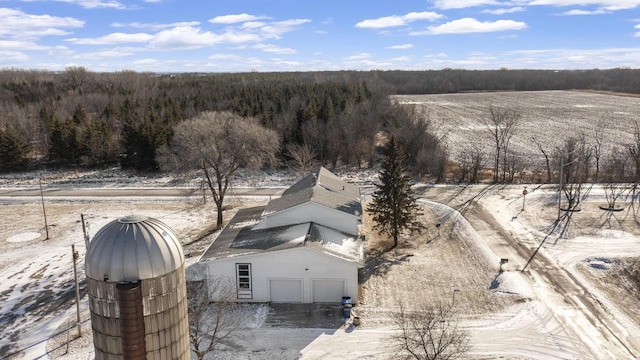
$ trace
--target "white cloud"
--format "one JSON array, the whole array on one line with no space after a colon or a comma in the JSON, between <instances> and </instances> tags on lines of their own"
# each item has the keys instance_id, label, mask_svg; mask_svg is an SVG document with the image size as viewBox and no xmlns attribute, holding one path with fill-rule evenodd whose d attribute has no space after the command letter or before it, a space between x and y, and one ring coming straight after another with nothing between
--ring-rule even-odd
<instances>
[{"instance_id":1,"label":"white cloud","mask_svg":"<svg viewBox=\"0 0 640 360\"><path fill-rule=\"evenodd\" d=\"M402 56L400 57L396 57L391 59L391 61L396 62L408 62L412 60L412 58L408 56Z\"/></svg>"},{"instance_id":2,"label":"white cloud","mask_svg":"<svg viewBox=\"0 0 640 360\"><path fill-rule=\"evenodd\" d=\"M359 53L345 58L345 60L350 61L359 60L363 60L368 59L372 57L372 55L368 53Z\"/></svg>"},{"instance_id":3,"label":"white cloud","mask_svg":"<svg viewBox=\"0 0 640 360\"><path fill-rule=\"evenodd\" d=\"M299 67L304 65L304 63L299 61L295 61L278 59L271 59L272 63L278 65L283 65L287 67Z\"/></svg>"},{"instance_id":4,"label":"white cloud","mask_svg":"<svg viewBox=\"0 0 640 360\"><path fill-rule=\"evenodd\" d=\"M283 34L294 30L294 28L300 25L310 22L312 20L306 19L291 19L286 21L273 22L259 28L259 30L262 34L268 38L274 38L279 39Z\"/></svg>"},{"instance_id":5,"label":"white cloud","mask_svg":"<svg viewBox=\"0 0 640 360\"><path fill-rule=\"evenodd\" d=\"M198 48L207 46L211 46L222 43L233 43L256 42L261 40L260 36L250 33L237 32L230 30L222 34L218 34L208 31L203 31L199 28L184 26L180 26L172 29L160 31L150 42L150 47L160 49L181 49Z\"/></svg>"},{"instance_id":6,"label":"white cloud","mask_svg":"<svg viewBox=\"0 0 640 360\"><path fill-rule=\"evenodd\" d=\"M24 53L20 51L9 51L1 50L0 48L0 64L9 65L13 66L14 63L19 62L25 62L29 60L29 56Z\"/></svg>"},{"instance_id":7,"label":"white cloud","mask_svg":"<svg viewBox=\"0 0 640 360\"><path fill-rule=\"evenodd\" d=\"M84 22L80 20L70 17L59 17L48 15L35 15L25 13L19 10L4 8L0 8L0 36L7 36L15 38L38 38L44 36L49 36L54 35L58 36L70 33L62 29L75 28L79 28L84 26Z\"/></svg>"},{"instance_id":8,"label":"white cloud","mask_svg":"<svg viewBox=\"0 0 640 360\"><path fill-rule=\"evenodd\" d=\"M113 33L111 34L97 38L76 38L66 39L66 41L79 45L109 45L127 43L145 43L151 41L154 37L153 35L142 33L129 34L123 33Z\"/></svg>"},{"instance_id":9,"label":"white cloud","mask_svg":"<svg viewBox=\"0 0 640 360\"><path fill-rule=\"evenodd\" d=\"M190 22L178 22L162 24L160 23L142 23L138 22L126 23L121 23L117 22L110 25L113 27L118 28L129 27L134 28L155 30L159 30L181 26L197 26L201 23L197 21L192 21Z\"/></svg>"},{"instance_id":10,"label":"white cloud","mask_svg":"<svg viewBox=\"0 0 640 360\"><path fill-rule=\"evenodd\" d=\"M538 6L536 5L561 7L574 6L595 6L602 10L613 11L627 9L632 9L640 6L640 0L521 0L501 2L496 0L433 0L433 3L436 8L444 10L451 9L460 9L472 7L491 5L498 6L507 4L520 5L517 7L528 6ZM493 10L485 10L486 13L494 13Z\"/></svg>"},{"instance_id":11,"label":"white cloud","mask_svg":"<svg viewBox=\"0 0 640 360\"><path fill-rule=\"evenodd\" d=\"M297 51L293 49L289 48L280 47L276 45L270 44L258 44L253 46L254 49L258 49L264 51L264 52L280 54L293 54L297 53Z\"/></svg>"},{"instance_id":12,"label":"white cloud","mask_svg":"<svg viewBox=\"0 0 640 360\"><path fill-rule=\"evenodd\" d=\"M640 0L531 0L526 3L531 6L537 5L562 7L565 6L588 6L590 5L599 7L602 10L612 11L628 9L632 9L640 6Z\"/></svg>"},{"instance_id":13,"label":"white cloud","mask_svg":"<svg viewBox=\"0 0 640 360\"><path fill-rule=\"evenodd\" d=\"M266 26L266 24L267 23L263 22L249 21L251 22L246 22L242 24L241 28L244 29L257 29Z\"/></svg>"},{"instance_id":14,"label":"white cloud","mask_svg":"<svg viewBox=\"0 0 640 360\"><path fill-rule=\"evenodd\" d=\"M125 5L118 1L108 0L109 1L97 0L55 0L55 1L73 4L88 9L104 8L123 9L127 8Z\"/></svg>"},{"instance_id":15,"label":"white cloud","mask_svg":"<svg viewBox=\"0 0 640 360\"><path fill-rule=\"evenodd\" d=\"M48 48L29 41L9 40L0 40L0 50L18 50L22 51L37 50L44 50Z\"/></svg>"},{"instance_id":16,"label":"white cloud","mask_svg":"<svg viewBox=\"0 0 640 360\"><path fill-rule=\"evenodd\" d=\"M489 5L500 5L500 3L495 0L434 0L434 4L436 8L445 10L448 9L460 9L464 8L480 6Z\"/></svg>"},{"instance_id":17,"label":"white cloud","mask_svg":"<svg viewBox=\"0 0 640 360\"><path fill-rule=\"evenodd\" d=\"M602 68L623 67L625 66L635 68L640 66L640 48L610 48L608 49L551 49L529 50L509 51L498 54L500 59L509 62L506 67L513 68L532 68L534 67L542 69L585 69Z\"/></svg>"},{"instance_id":18,"label":"white cloud","mask_svg":"<svg viewBox=\"0 0 640 360\"><path fill-rule=\"evenodd\" d=\"M218 60L233 61L241 59L242 57L238 55L232 54L214 54L210 56L209 55L209 59L214 60Z\"/></svg>"},{"instance_id":19,"label":"white cloud","mask_svg":"<svg viewBox=\"0 0 640 360\"><path fill-rule=\"evenodd\" d=\"M412 12L402 16L396 15L388 16L375 19L369 19L358 22L355 26L359 28L365 28L378 29L383 28L403 26L415 21L422 20L426 20L433 21L443 17L444 16L433 12Z\"/></svg>"},{"instance_id":20,"label":"white cloud","mask_svg":"<svg viewBox=\"0 0 640 360\"><path fill-rule=\"evenodd\" d=\"M410 33L411 35L444 34L453 34L476 33L495 32L515 30L521 30L527 27L527 23L510 20L502 20L481 22L473 18L464 18L455 20L436 26L430 26L426 31Z\"/></svg>"},{"instance_id":21,"label":"white cloud","mask_svg":"<svg viewBox=\"0 0 640 360\"><path fill-rule=\"evenodd\" d=\"M88 52L76 55L74 58L79 59L85 59L96 60L109 59L129 56L134 55L134 51L125 51L118 49L112 49L110 50L101 51L95 52Z\"/></svg>"},{"instance_id":22,"label":"white cloud","mask_svg":"<svg viewBox=\"0 0 640 360\"><path fill-rule=\"evenodd\" d=\"M217 16L209 20L210 23L221 24L231 24L243 22L248 22L262 19L266 19L269 17L261 16L257 16L244 13L243 14L229 15Z\"/></svg>"},{"instance_id":23,"label":"white cloud","mask_svg":"<svg viewBox=\"0 0 640 360\"><path fill-rule=\"evenodd\" d=\"M413 48L414 45L409 43L407 44L396 45L387 47L385 48L389 49L400 50Z\"/></svg>"},{"instance_id":24,"label":"white cloud","mask_svg":"<svg viewBox=\"0 0 640 360\"><path fill-rule=\"evenodd\" d=\"M596 10L590 11L577 9L573 9L562 13L559 15L568 16L573 16L592 15L596 15L608 13L608 11L602 10Z\"/></svg>"},{"instance_id":25,"label":"white cloud","mask_svg":"<svg viewBox=\"0 0 640 360\"><path fill-rule=\"evenodd\" d=\"M634 37L640 37L640 31L638 33L637 31L634 35ZM639 29L640 30L640 24L637 25L633 27L636 29Z\"/></svg>"},{"instance_id":26,"label":"white cloud","mask_svg":"<svg viewBox=\"0 0 640 360\"><path fill-rule=\"evenodd\" d=\"M521 12L525 10L525 8L523 7L511 7L513 8L509 8L489 9L483 10L482 13L486 13L496 15L502 15L512 13Z\"/></svg>"}]
</instances>

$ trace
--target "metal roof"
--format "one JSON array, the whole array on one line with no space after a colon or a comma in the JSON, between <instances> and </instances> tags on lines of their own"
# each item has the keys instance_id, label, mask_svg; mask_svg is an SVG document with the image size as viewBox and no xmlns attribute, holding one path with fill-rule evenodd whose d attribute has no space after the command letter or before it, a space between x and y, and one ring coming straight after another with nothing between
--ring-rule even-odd
<instances>
[{"instance_id":1,"label":"metal roof","mask_svg":"<svg viewBox=\"0 0 640 360\"><path fill-rule=\"evenodd\" d=\"M357 186L344 182L321 166L317 171L307 176L283 192L282 197L271 200L262 215L266 216L312 201L330 208L338 210L357 216L362 216L362 207L360 201L360 192Z\"/></svg>"},{"instance_id":2,"label":"metal roof","mask_svg":"<svg viewBox=\"0 0 640 360\"><path fill-rule=\"evenodd\" d=\"M257 230L252 228L258 222L264 206L240 209L221 233L201 257L200 261L214 260L262 253L294 248L306 247L359 264L363 264L363 255L362 250L363 244L362 237L353 234L349 234L318 224L310 222Z\"/></svg>"},{"instance_id":3,"label":"metal roof","mask_svg":"<svg viewBox=\"0 0 640 360\"><path fill-rule=\"evenodd\" d=\"M85 258L86 277L101 281L118 282L144 280L158 277L174 271L184 264L184 253L176 234L164 223L156 219L138 215L132 215L112 221L106 225L98 232L90 243Z\"/></svg>"}]
</instances>

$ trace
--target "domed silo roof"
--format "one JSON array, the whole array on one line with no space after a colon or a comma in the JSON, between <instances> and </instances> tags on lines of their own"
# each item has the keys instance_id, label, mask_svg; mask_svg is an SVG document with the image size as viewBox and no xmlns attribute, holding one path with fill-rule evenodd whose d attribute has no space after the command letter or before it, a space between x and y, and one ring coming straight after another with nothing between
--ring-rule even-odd
<instances>
[{"instance_id":1,"label":"domed silo roof","mask_svg":"<svg viewBox=\"0 0 640 360\"><path fill-rule=\"evenodd\" d=\"M175 233L164 223L156 219L138 215L131 215L113 221L104 226L95 236L88 246L85 261L86 275L90 278L102 281L116 282L133 281L155 278L170 273L184 265L184 256L182 247Z\"/></svg>"}]
</instances>

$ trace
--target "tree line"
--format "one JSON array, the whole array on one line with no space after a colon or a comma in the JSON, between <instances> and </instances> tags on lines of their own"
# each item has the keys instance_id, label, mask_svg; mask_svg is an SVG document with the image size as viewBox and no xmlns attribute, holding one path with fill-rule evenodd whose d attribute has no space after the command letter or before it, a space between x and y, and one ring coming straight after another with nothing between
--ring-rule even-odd
<instances>
[{"instance_id":1,"label":"tree line","mask_svg":"<svg viewBox=\"0 0 640 360\"><path fill-rule=\"evenodd\" d=\"M509 90L589 89L640 93L639 70L625 69L571 71L517 70L475 71L449 69L438 71L350 71L283 73L187 74L159 74L124 71L109 73L94 73L82 67L70 67L61 72L8 69L0 72L0 173L47 167L98 167L118 165L126 169L153 171L160 170L158 150L172 144L177 125L207 112L232 113L255 122L277 134L279 146L277 157L280 165L289 164L302 168L322 164L335 167L338 163L358 167L373 164L379 157L379 149L385 138L393 136L407 153L407 166L414 174L442 181L451 174L446 171L452 161L471 174L463 177L465 181L477 181L479 158L450 159L442 140L435 135L434 125L429 118L409 107L396 104L388 97L393 94ZM499 179L495 166L494 181L508 179L505 146L498 150L502 175Z\"/></svg>"},{"instance_id":2,"label":"tree line","mask_svg":"<svg viewBox=\"0 0 640 360\"><path fill-rule=\"evenodd\" d=\"M0 172L19 171L35 167L95 167L119 165L126 169L153 171L160 169L157 155L159 148L172 144L176 126L182 122L208 112L230 112L244 118L253 119L263 127L276 132L280 144L278 156L280 163L297 162L302 156L322 164L335 165L339 162L351 166L361 166L372 163L376 156L376 134L382 131L403 131L415 137L415 129L404 130L405 126L416 126L409 111L391 101L385 87L370 84L363 79L355 79L347 74L338 77L336 73L274 73L161 75L128 71L109 73L93 73L81 67L73 67L59 73L36 71L8 70L0 72Z\"/></svg>"}]
</instances>

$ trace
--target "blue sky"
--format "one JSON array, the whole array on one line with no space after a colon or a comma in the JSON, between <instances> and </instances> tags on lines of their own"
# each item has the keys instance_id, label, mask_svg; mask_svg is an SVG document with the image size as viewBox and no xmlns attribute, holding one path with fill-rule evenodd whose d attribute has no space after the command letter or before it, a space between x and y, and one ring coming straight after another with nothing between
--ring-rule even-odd
<instances>
[{"instance_id":1,"label":"blue sky","mask_svg":"<svg viewBox=\"0 0 640 360\"><path fill-rule=\"evenodd\" d=\"M83 66L92 71L213 72L403 69L414 70L453 68L476 69L582 69L623 67L640 68L640 0L367 0L263 0L213 0L209 1L159 0L122 1L116 0L0 0L0 68L62 70L70 66Z\"/></svg>"}]
</instances>

